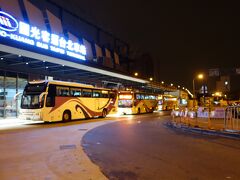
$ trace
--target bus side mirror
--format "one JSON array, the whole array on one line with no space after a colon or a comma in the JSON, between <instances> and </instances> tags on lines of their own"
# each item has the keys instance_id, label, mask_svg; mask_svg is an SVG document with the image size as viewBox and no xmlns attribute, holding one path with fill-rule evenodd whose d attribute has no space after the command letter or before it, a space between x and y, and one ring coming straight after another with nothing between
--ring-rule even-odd
<instances>
[{"instance_id":1,"label":"bus side mirror","mask_svg":"<svg viewBox=\"0 0 240 180\"><path fill-rule=\"evenodd\" d=\"M24 93L20 92L14 95L14 101L18 100L18 97L22 94Z\"/></svg>"},{"instance_id":2,"label":"bus side mirror","mask_svg":"<svg viewBox=\"0 0 240 180\"><path fill-rule=\"evenodd\" d=\"M112 93L108 96L113 99L114 99L117 95L113 93Z\"/></svg>"},{"instance_id":3,"label":"bus side mirror","mask_svg":"<svg viewBox=\"0 0 240 180\"><path fill-rule=\"evenodd\" d=\"M44 92L40 94L39 97L39 102L40 102L43 96L48 94L45 92Z\"/></svg>"},{"instance_id":4,"label":"bus side mirror","mask_svg":"<svg viewBox=\"0 0 240 180\"><path fill-rule=\"evenodd\" d=\"M49 93L46 92L44 92L40 94L39 97L39 102L42 107L42 98Z\"/></svg>"},{"instance_id":5,"label":"bus side mirror","mask_svg":"<svg viewBox=\"0 0 240 180\"><path fill-rule=\"evenodd\" d=\"M133 105L136 106L137 106L138 102L137 100L134 100Z\"/></svg>"}]
</instances>

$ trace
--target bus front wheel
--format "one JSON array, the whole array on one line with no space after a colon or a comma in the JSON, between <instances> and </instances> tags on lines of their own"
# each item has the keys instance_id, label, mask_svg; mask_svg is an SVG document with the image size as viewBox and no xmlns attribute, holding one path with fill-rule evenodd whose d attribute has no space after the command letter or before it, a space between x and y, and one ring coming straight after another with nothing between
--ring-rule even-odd
<instances>
[{"instance_id":1,"label":"bus front wheel","mask_svg":"<svg viewBox=\"0 0 240 180\"><path fill-rule=\"evenodd\" d=\"M138 110L137 114L140 114L141 112L140 108L138 108Z\"/></svg>"},{"instance_id":2,"label":"bus front wheel","mask_svg":"<svg viewBox=\"0 0 240 180\"><path fill-rule=\"evenodd\" d=\"M63 123L64 122L71 120L71 112L69 111L64 111L62 119Z\"/></svg>"},{"instance_id":3,"label":"bus front wheel","mask_svg":"<svg viewBox=\"0 0 240 180\"><path fill-rule=\"evenodd\" d=\"M152 107L151 106L150 113L153 113L154 112L154 108Z\"/></svg>"},{"instance_id":4,"label":"bus front wheel","mask_svg":"<svg viewBox=\"0 0 240 180\"><path fill-rule=\"evenodd\" d=\"M105 118L107 114L107 112L105 108L102 112L102 116L100 117Z\"/></svg>"}]
</instances>

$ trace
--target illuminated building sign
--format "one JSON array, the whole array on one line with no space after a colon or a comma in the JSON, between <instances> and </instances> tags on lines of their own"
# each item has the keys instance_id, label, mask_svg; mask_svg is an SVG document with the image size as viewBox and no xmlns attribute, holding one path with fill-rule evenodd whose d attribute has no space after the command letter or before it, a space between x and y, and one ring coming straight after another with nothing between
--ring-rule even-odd
<instances>
[{"instance_id":1,"label":"illuminated building sign","mask_svg":"<svg viewBox=\"0 0 240 180\"><path fill-rule=\"evenodd\" d=\"M13 16L2 11L0 11L0 37L20 42L29 45L58 53L79 59L84 60L86 60L86 48L84 45L74 42L70 40L66 40L65 38L58 35L49 33L48 31L42 30L34 26L32 26L26 23L21 21L17 21Z\"/></svg>"}]
</instances>

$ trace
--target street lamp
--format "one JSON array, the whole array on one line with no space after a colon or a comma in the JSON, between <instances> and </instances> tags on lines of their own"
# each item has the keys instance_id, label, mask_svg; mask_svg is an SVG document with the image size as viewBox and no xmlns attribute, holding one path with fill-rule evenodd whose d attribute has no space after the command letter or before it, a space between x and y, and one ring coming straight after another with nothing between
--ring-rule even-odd
<instances>
[{"instance_id":1,"label":"street lamp","mask_svg":"<svg viewBox=\"0 0 240 180\"><path fill-rule=\"evenodd\" d=\"M138 72L136 72L135 71L134 76L138 76Z\"/></svg>"},{"instance_id":2,"label":"street lamp","mask_svg":"<svg viewBox=\"0 0 240 180\"><path fill-rule=\"evenodd\" d=\"M148 79L151 81L153 81L153 78L151 77Z\"/></svg>"},{"instance_id":3,"label":"street lamp","mask_svg":"<svg viewBox=\"0 0 240 180\"><path fill-rule=\"evenodd\" d=\"M228 101L227 97L227 93L228 95L230 88L229 83L230 82L226 80L224 83L224 91L225 95L224 96L227 101Z\"/></svg>"},{"instance_id":4,"label":"street lamp","mask_svg":"<svg viewBox=\"0 0 240 180\"><path fill-rule=\"evenodd\" d=\"M203 77L203 74L198 74L197 78L198 76L198 79L203 79L204 75Z\"/></svg>"},{"instance_id":5,"label":"street lamp","mask_svg":"<svg viewBox=\"0 0 240 180\"><path fill-rule=\"evenodd\" d=\"M193 85L193 98L195 98L196 97L195 92L195 79L194 77L192 81ZM203 79L204 78L203 74L198 74L197 77L197 79Z\"/></svg>"}]
</instances>

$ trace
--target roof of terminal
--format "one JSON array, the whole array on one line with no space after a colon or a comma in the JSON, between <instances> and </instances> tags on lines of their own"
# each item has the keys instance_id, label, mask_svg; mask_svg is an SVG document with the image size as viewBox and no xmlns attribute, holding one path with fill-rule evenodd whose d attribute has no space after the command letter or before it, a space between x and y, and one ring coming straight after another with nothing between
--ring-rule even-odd
<instances>
[{"instance_id":1,"label":"roof of terminal","mask_svg":"<svg viewBox=\"0 0 240 180\"><path fill-rule=\"evenodd\" d=\"M116 84L120 84L126 87L130 87L135 88L151 91L173 91L176 89L163 86L157 83L151 82L147 80L133 77L128 75L112 71L108 69L102 69L98 67L93 67L86 64L73 62L45 55L40 54L33 52L12 47L5 45L0 44L0 58L1 56L0 65L1 70L2 69L24 73L41 74L39 75L58 77L62 79L68 80L68 79L88 84L97 84L105 82L110 82Z\"/></svg>"}]
</instances>

